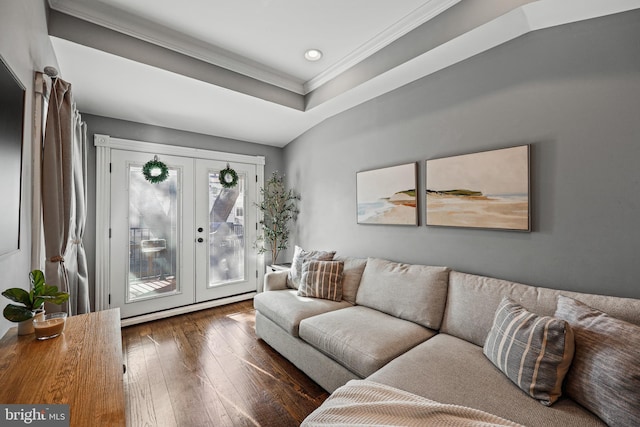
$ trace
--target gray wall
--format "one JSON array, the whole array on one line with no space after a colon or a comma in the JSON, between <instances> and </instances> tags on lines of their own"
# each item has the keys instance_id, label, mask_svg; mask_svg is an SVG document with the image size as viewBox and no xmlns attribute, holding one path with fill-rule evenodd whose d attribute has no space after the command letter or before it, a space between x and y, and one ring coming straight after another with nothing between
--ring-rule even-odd
<instances>
[{"instance_id":1,"label":"gray wall","mask_svg":"<svg viewBox=\"0 0 640 427\"><path fill-rule=\"evenodd\" d=\"M302 195L294 243L310 249L335 249L344 255L380 257L405 262L448 266L461 271L503 278L530 284L586 292L640 298L640 192L640 119L640 13L635 11L531 33L329 119L285 147L288 183ZM420 227L356 225L356 171L419 161L419 191L424 193L425 160L521 144L532 144L532 197L533 233L435 227L425 227L424 196L420 201Z\"/></svg>"},{"instance_id":2,"label":"gray wall","mask_svg":"<svg viewBox=\"0 0 640 427\"><path fill-rule=\"evenodd\" d=\"M29 288L28 274L31 268L31 219L32 151L31 147L33 122L33 89L34 71L42 71L45 66L49 65L57 67L57 60L47 33L45 0L23 0L21 1L3 1L0 5L0 53L11 69L26 88L23 142L23 152L21 210L20 251L0 257L0 291L13 287ZM9 327L16 326L0 316L0 337L4 334ZM1 296L1 310L10 301Z\"/></svg>"},{"instance_id":3,"label":"gray wall","mask_svg":"<svg viewBox=\"0 0 640 427\"><path fill-rule=\"evenodd\" d=\"M95 240L96 226L95 219L96 197L96 151L93 141L94 134L105 134L111 137L164 144L250 155L259 155L265 157L265 178L275 171L284 172L283 148L275 147L187 132L104 117L81 113L83 120L87 123L88 135L88 160L88 217L84 241L88 261L91 296L92 305L94 300L93 296L95 281Z\"/></svg>"}]
</instances>

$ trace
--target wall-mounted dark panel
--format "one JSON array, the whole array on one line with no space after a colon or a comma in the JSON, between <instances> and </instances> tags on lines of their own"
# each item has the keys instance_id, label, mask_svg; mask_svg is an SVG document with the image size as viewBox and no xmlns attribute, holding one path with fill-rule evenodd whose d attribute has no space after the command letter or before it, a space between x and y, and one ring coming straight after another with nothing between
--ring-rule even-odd
<instances>
[{"instance_id":1,"label":"wall-mounted dark panel","mask_svg":"<svg viewBox=\"0 0 640 427\"><path fill-rule=\"evenodd\" d=\"M21 82L15 76L4 60L0 56L0 256L20 249L20 217L23 127L25 89Z\"/></svg>"}]
</instances>

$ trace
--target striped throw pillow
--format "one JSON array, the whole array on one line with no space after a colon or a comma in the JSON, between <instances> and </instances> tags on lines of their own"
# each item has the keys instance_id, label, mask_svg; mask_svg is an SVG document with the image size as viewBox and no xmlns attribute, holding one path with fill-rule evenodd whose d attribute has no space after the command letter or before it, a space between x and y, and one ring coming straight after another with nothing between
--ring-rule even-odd
<instances>
[{"instance_id":1,"label":"striped throw pillow","mask_svg":"<svg viewBox=\"0 0 640 427\"><path fill-rule=\"evenodd\" d=\"M490 361L523 391L547 407L551 405L561 396L563 380L570 366L574 353L574 339L572 330L566 321L547 316L541 316L530 312L508 298L504 297L499 305L494 318L494 322L485 342L483 351Z\"/></svg>"},{"instance_id":2,"label":"striped throw pillow","mask_svg":"<svg viewBox=\"0 0 640 427\"><path fill-rule=\"evenodd\" d=\"M300 283L297 294L301 296L326 299L337 301L341 301L342 297L342 279L344 264L342 261L323 261L309 260L303 262Z\"/></svg>"}]
</instances>

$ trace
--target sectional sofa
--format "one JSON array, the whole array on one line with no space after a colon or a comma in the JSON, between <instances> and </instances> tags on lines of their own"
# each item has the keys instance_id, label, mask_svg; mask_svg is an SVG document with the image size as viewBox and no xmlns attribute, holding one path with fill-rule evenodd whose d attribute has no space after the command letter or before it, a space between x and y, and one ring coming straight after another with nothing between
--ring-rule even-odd
<instances>
[{"instance_id":1,"label":"sectional sofa","mask_svg":"<svg viewBox=\"0 0 640 427\"><path fill-rule=\"evenodd\" d=\"M334 253L305 252L296 247L292 271L271 272L265 276L264 291L254 298L257 335L332 394L319 409L309 416L303 425L346 425L353 424L420 425L427 423L425 408L413 403L406 405L423 411L405 414L405 420L392 408L394 400L385 395L377 405L364 405L376 401L376 386L386 393L399 393L399 401L434 402L498 417L508 425L582 427L609 425L632 426L640 423L640 300L580 293L536 287L432 266L411 265L373 258L335 257ZM321 288L328 277L335 279L329 293ZM547 390L535 389L546 381Z\"/></svg>"}]
</instances>

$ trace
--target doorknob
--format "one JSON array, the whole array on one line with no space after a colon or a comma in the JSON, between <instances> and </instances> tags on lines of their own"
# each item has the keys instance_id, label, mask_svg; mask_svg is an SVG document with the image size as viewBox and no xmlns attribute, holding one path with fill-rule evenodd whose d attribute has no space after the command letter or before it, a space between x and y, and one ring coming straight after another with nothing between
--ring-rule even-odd
<instances>
[{"instance_id":1,"label":"doorknob","mask_svg":"<svg viewBox=\"0 0 640 427\"><path fill-rule=\"evenodd\" d=\"M201 243L205 240L203 238L199 238L196 240L200 243Z\"/></svg>"}]
</instances>

